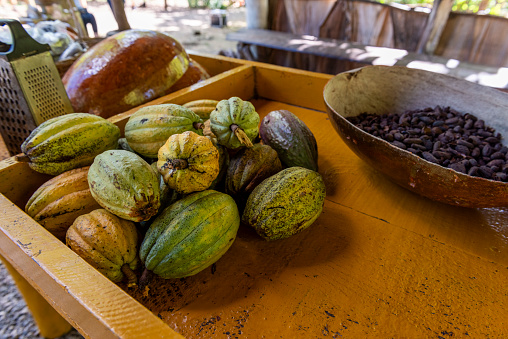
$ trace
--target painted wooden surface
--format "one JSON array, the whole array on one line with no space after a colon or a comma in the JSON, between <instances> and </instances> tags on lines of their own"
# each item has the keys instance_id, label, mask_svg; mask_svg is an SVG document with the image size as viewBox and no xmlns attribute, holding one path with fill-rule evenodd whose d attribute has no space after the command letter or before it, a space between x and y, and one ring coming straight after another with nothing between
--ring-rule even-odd
<instances>
[{"instance_id":1,"label":"painted wooden surface","mask_svg":"<svg viewBox=\"0 0 508 339\"><path fill-rule=\"evenodd\" d=\"M177 333L189 338L279 337L289 338L344 337L354 338L491 337L508 337L508 326L504 310L508 304L506 285L508 278L508 212L504 209L464 209L434 202L399 187L369 167L349 150L335 132L324 110L322 90L327 78L312 73L252 64L233 71L213 86L208 83L162 99L176 103L197 98L218 98L236 94L252 101L261 117L275 109L288 109L301 118L315 134L319 151L319 170L326 182L327 194L323 213L311 227L288 239L267 243L243 224L232 247L214 266L190 278L171 280L156 279L151 283L148 295L107 280L25 214L22 209L29 196L45 179L30 170L28 166L8 160L0 163L0 252L55 308L72 325L87 337L104 338L116 336L126 338L177 337ZM289 88L302 88L291 98L281 100L291 92L276 92ZM114 122L120 125L129 117L127 113Z\"/></svg>"}]
</instances>

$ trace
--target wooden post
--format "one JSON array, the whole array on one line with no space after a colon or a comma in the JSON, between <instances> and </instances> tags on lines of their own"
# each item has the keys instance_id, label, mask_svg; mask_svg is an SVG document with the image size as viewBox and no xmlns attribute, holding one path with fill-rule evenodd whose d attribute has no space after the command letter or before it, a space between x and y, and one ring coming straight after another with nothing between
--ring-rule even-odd
<instances>
[{"instance_id":1,"label":"wooden post","mask_svg":"<svg viewBox=\"0 0 508 339\"><path fill-rule=\"evenodd\" d=\"M439 42L439 40L445 27L453 4L453 0L434 0L434 4L428 19L427 24L421 37L417 49L417 53L433 54Z\"/></svg>"},{"instance_id":2,"label":"wooden post","mask_svg":"<svg viewBox=\"0 0 508 339\"><path fill-rule=\"evenodd\" d=\"M118 30L121 31L127 30L131 28L129 24L125 13L124 4L123 0L111 0L112 8L114 15L116 21L118 25Z\"/></svg>"},{"instance_id":3,"label":"wooden post","mask_svg":"<svg viewBox=\"0 0 508 339\"><path fill-rule=\"evenodd\" d=\"M246 2L246 24L248 29L266 29L268 25L268 0L252 0Z\"/></svg>"}]
</instances>

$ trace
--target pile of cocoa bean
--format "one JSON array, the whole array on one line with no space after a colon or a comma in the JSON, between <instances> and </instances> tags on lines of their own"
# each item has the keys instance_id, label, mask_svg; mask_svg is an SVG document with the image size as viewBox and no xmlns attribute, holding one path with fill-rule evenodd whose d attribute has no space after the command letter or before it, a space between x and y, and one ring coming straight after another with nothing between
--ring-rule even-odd
<instances>
[{"instance_id":1,"label":"pile of cocoa bean","mask_svg":"<svg viewBox=\"0 0 508 339\"><path fill-rule=\"evenodd\" d=\"M407 111L402 114L386 114L380 115L365 113L347 119L353 124L364 131L389 142L393 145L419 156L428 161L468 175L504 182L508 181L508 148L501 143L502 136L493 129L484 123L486 122L469 113L463 114L449 107L436 106L435 108Z\"/></svg>"}]
</instances>

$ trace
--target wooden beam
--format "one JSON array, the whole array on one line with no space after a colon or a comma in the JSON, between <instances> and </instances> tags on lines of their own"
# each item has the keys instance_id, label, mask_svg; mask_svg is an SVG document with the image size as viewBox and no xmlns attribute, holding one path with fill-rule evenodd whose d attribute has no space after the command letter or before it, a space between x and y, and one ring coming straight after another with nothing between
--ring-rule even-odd
<instances>
[{"instance_id":1,"label":"wooden beam","mask_svg":"<svg viewBox=\"0 0 508 339\"><path fill-rule=\"evenodd\" d=\"M123 0L111 0L112 9L114 14L115 19L117 23L119 32L120 31L127 30L131 28L128 21L125 13L124 4Z\"/></svg>"},{"instance_id":2,"label":"wooden beam","mask_svg":"<svg viewBox=\"0 0 508 339\"><path fill-rule=\"evenodd\" d=\"M433 7L428 19L427 24L418 45L417 51L418 53L433 54L438 44L443 31L446 25L453 4L453 0L434 0Z\"/></svg>"}]
</instances>

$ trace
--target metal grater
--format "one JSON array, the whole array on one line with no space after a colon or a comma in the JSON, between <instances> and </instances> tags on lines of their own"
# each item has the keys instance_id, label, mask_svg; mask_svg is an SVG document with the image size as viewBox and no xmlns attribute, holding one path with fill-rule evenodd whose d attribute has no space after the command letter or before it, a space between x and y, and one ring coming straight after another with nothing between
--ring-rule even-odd
<instances>
[{"instance_id":1,"label":"metal grater","mask_svg":"<svg viewBox=\"0 0 508 339\"><path fill-rule=\"evenodd\" d=\"M30 37L19 21L10 19L0 19L0 26L8 25L12 35L13 42L8 51L0 51L0 133L11 156L22 152L20 147L23 142L38 125L51 118L73 112L72 107L50 52L49 45L39 43Z\"/></svg>"}]
</instances>

